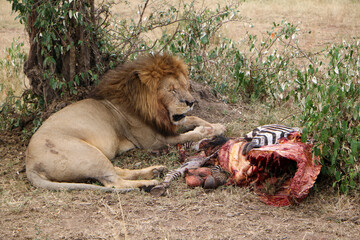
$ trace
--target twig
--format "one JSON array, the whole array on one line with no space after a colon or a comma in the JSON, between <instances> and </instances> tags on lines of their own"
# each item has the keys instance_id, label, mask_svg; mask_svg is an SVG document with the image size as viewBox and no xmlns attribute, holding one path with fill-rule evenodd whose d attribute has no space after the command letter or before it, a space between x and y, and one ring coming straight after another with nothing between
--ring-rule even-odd
<instances>
[{"instance_id":1,"label":"twig","mask_svg":"<svg viewBox=\"0 0 360 240\"><path fill-rule=\"evenodd\" d=\"M140 14L140 18L138 23L138 27L141 25L144 13L146 9L149 2L149 0L146 0L144 7L143 6L142 10ZM140 9L139 10L140 12Z\"/></svg>"},{"instance_id":2,"label":"twig","mask_svg":"<svg viewBox=\"0 0 360 240\"><path fill-rule=\"evenodd\" d=\"M116 193L118 198L119 205L121 213L122 220L123 224L122 223L123 227L124 235L125 239L128 239L127 228L126 230L125 219L124 211L123 210L121 201L119 193Z\"/></svg>"},{"instance_id":3,"label":"twig","mask_svg":"<svg viewBox=\"0 0 360 240\"><path fill-rule=\"evenodd\" d=\"M163 51L164 50L166 46L168 46L171 41L172 43L172 41L175 37L176 35L179 31L178 30L180 26L180 24L178 24L178 25L170 40L165 44L164 45L160 51L159 52Z\"/></svg>"}]
</instances>

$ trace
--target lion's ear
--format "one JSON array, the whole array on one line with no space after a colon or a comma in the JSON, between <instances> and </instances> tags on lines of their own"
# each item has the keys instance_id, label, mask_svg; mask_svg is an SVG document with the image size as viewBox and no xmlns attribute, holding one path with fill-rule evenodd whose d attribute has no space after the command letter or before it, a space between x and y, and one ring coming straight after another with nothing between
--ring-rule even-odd
<instances>
[{"instance_id":1,"label":"lion's ear","mask_svg":"<svg viewBox=\"0 0 360 240\"><path fill-rule=\"evenodd\" d=\"M151 90L155 91L157 89L160 77L161 77L158 73L154 72L140 71L142 72L136 72L138 79L140 79L140 82L145 85Z\"/></svg>"},{"instance_id":2,"label":"lion's ear","mask_svg":"<svg viewBox=\"0 0 360 240\"><path fill-rule=\"evenodd\" d=\"M131 78L134 79L139 79L141 82L138 71L134 71L130 74L132 75Z\"/></svg>"}]
</instances>

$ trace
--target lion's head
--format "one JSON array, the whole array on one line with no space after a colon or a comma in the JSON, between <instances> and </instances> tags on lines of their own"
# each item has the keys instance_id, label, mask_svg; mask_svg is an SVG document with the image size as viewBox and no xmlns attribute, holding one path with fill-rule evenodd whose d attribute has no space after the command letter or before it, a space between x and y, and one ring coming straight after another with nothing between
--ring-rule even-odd
<instances>
[{"instance_id":1,"label":"lion's head","mask_svg":"<svg viewBox=\"0 0 360 240\"><path fill-rule=\"evenodd\" d=\"M194 103L194 99L189 91L190 87L187 68L184 62L177 58L168 54L156 54L141 57L134 61L119 66L113 70L109 70L103 77L102 80L93 92L92 97L98 99L106 99L125 108L129 113L133 113L138 115L146 122L151 125L164 135L175 135L177 122L185 116L185 113L192 109Z\"/></svg>"}]
</instances>

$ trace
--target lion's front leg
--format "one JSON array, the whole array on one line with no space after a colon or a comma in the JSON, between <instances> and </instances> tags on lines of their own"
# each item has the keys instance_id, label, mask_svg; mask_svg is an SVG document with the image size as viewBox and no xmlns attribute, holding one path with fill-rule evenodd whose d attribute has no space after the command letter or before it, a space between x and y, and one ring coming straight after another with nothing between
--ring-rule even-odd
<instances>
[{"instance_id":1,"label":"lion's front leg","mask_svg":"<svg viewBox=\"0 0 360 240\"><path fill-rule=\"evenodd\" d=\"M185 129L186 130L190 130L196 128L194 127L203 126L211 127L212 125L212 124L198 117L192 116L187 116L178 122L178 126Z\"/></svg>"},{"instance_id":2,"label":"lion's front leg","mask_svg":"<svg viewBox=\"0 0 360 240\"><path fill-rule=\"evenodd\" d=\"M192 116L187 116L179 122L179 125L187 130L194 129L196 127L202 126L211 129L207 129L207 135L209 135L204 137L207 137L220 135L224 133L226 129L224 125L218 123L214 124L208 122L198 117Z\"/></svg>"},{"instance_id":3,"label":"lion's front leg","mask_svg":"<svg viewBox=\"0 0 360 240\"><path fill-rule=\"evenodd\" d=\"M193 116L188 116L179 122L179 126L180 126L188 130L189 129L193 129L193 130L183 133L177 136L173 136L165 138L168 144L175 145L173 144L188 142L188 141L193 142L198 141L204 138L212 137L220 135L224 133L226 129L224 125L220 124L212 124L200 118Z\"/></svg>"}]
</instances>

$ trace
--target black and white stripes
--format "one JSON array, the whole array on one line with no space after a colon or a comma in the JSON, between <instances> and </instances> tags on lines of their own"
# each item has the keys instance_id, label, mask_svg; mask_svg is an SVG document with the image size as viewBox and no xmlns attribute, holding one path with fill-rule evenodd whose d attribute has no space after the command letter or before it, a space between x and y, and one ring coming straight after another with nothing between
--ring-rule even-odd
<instances>
[{"instance_id":1,"label":"black and white stripes","mask_svg":"<svg viewBox=\"0 0 360 240\"><path fill-rule=\"evenodd\" d=\"M287 138L289 134L296 131L298 132L302 131L299 128L295 127L288 127L283 125L277 124L271 124L269 125L264 125L256 128L252 131L245 135L245 139L250 142L244 147L242 154L245 155L253 148L257 148L262 146L267 145L277 144L279 139L283 138Z\"/></svg>"}]
</instances>

